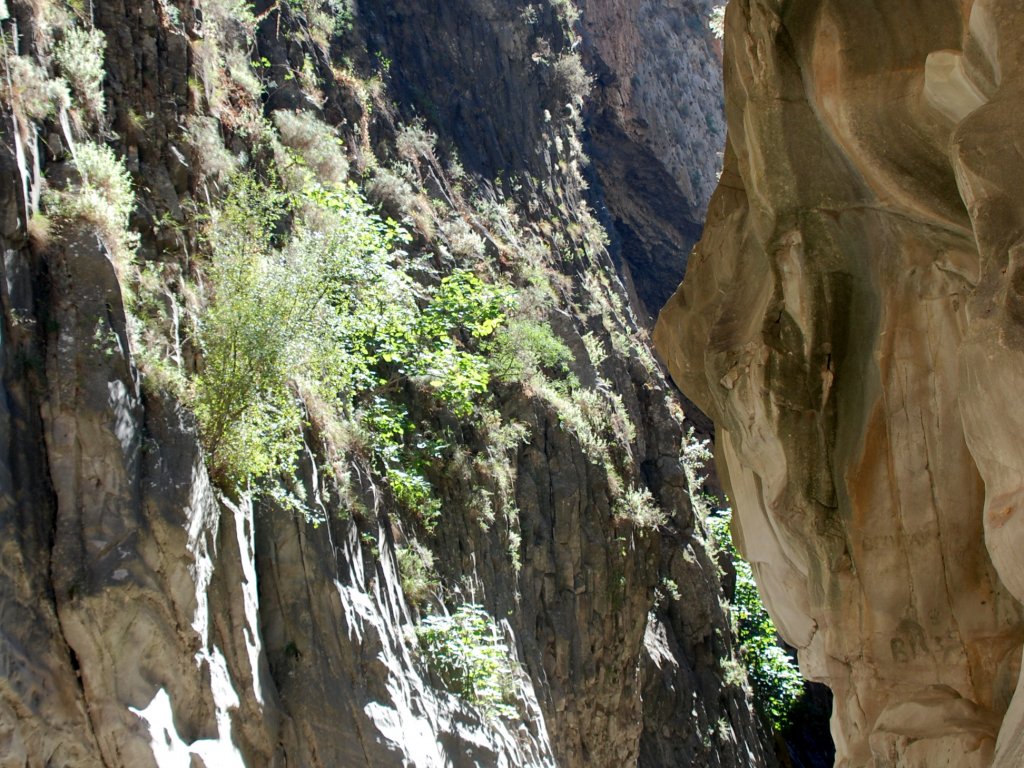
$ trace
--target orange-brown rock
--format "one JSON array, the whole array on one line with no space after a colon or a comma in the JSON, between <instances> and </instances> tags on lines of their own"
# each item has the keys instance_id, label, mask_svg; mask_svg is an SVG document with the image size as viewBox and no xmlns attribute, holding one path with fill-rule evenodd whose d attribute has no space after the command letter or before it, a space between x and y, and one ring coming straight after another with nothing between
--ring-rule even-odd
<instances>
[{"instance_id":1,"label":"orange-brown rock","mask_svg":"<svg viewBox=\"0 0 1024 768\"><path fill-rule=\"evenodd\" d=\"M750 561L783 636L799 648L803 671L833 687L838 766L1018 766L1024 764L1024 692L1019 687L1024 579L1024 413L1018 405L1024 377L1024 215L1021 109L1024 4L999 0L890 4L839 1L732 0L726 20L726 109L730 132L725 169L685 281L659 318L655 341L684 391L712 414L718 426L718 456L736 508L737 537Z\"/></svg>"}]
</instances>

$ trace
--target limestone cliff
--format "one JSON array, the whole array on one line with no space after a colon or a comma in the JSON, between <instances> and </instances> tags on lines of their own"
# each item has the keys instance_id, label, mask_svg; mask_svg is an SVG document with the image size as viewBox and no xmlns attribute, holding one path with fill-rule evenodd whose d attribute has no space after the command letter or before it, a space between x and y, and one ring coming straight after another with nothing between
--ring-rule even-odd
<instances>
[{"instance_id":1,"label":"limestone cliff","mask_svg":"<svg viewBox=\"0 0 1024 768\"><path fill-rule=\"evenodd\" d=\"M567 2L493 3L486 0L318 2L0 0L3 57L0 404L0 766L607 766L634 765L757 766L774 764L736 661L720 580L680 462L683 415L653 359L614 263L623 256L591 212L605 193L586 189L582 114L590 83L575 54L583 28ZM291 380L283 408L302 407L301 445L287 467L260 488L231 482L197 413L196 383L213 365L201 339L216 295L216 218L245 173L259 171L265 195L358 188L408 232L406 248L387 263L423 304L444 275L471 274L516 289L523 330L553 362L528 361L514 341L470 416L439 399L428 376L395 375L380 387L409 422L390 431L385 454L368 413L378 401L342 391L346 420ZM492 645L511 650L510 680L500 715L456 694L417 643L416 626L465 602L478 603L497 623ZM675 151L663 169L691 210L700 210L710 171ZM279 259L305 213L295 205L269 222L235 215ZM714 130L693 139L706 146L721 125L714 116L681 122L667 112L644 156L686 136L694 121ZM676 92L641 69L628 71L651 120L653 102ZM612 219L652 222L667 212L614 208L628 193L606 179ZM637 18L682 40L687 31L648 4ZM458 353L474 341L458 329L446 341ZM593 2L593 29L610 15L604 3ZM708 45L700 18L692 45ZM627 64L608 58L604 78Z\"/></svg>"},{"instance_id":2,"label":"limestone cliff","mask_svg":"<svg viewBox=\"0 0 1024 768\"><path fill-rule=\"evenodd\" d=\"M700 234L707 203L718 177L725 130L722 109L721 63L718 49L706 26L713 7L709 0L667 3L624 1L581 3L585 57L596 82L593 105L588 110L587 129L596 173L601 184L624 270L641 300L641 318L656 316L685 272L686 258Z\"/></svg>"},{"instance_id":3,"label":"limestone cliff","mask_svg":"<svg viewBox=\"0 0 1024 768\"><path fill-rule=\"evenodd\" d=\"M725 19L726 111L730 132L723 175L684 283L660 316L655 339L678 384L716 420L719 469L725 471L736 510L736 532L781 632L799 651L803 670L835 691L833 729L840 766L1018 766L1024 759L1024 696L1019 687L1023 626L1019 523L1024 462L1017 397L1024 374L1020 343L1020 174L1021 4L987 0L894 6L855 2L732 0Z\"/></svg>"}]
</instances>

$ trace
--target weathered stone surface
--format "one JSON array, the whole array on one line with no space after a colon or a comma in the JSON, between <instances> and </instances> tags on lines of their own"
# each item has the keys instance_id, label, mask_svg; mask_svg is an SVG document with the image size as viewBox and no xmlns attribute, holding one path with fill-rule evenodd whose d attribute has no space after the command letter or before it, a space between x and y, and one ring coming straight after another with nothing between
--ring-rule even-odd
<instances>
[{"instance_id":1,"label":"weathered stone surface","mask_svg":"<svg viewBox=\"0 0 1024 768\"><path fill-rule=\"evenodd\" d=\"M262 119L278 108L319 108L345 139L354 165L384 164L399 122L429 117L440 148L465 161L465 208L473 192L496 205L493 187L565 253L551 325L572 348L582 382L604 388L598 407L617 403L613 458L598 460L555 406L523 384L495 385L493 405L524 425L530 439L507 450L509 495L517 512L481 527L476 501L498 495L495 478L448 463L431 478L446 511L431 542L449 595L460 589L497 616L522 669L517 678L517 718L493 718L441 688L420 657L396 564L396 543L405 536L397 505L365 456L355 460L348 507L313 435L290 483L304 487L318 522L268 500L223 497L207 475L194 418L183 404L136 368L150 335L126 307L125 271L88 221L60 221L51 236L28 239L24 213L43 177L57 190L72 176L69 150L90 128L59 116L45 150L33 125L22 152L0 152L13 184L0 190L0 554L0 766L218 766L651 766L772 766L746 687L725 669L736 662L716 567L707 553L679 458L683 416L642 340L611 256L585 211L579 98L553 63L570 54L573 36L562 3L360 1L351 27L322 47L311 43L305 15L315 4L255 2L255 29L214 21L235 6L221 2L95 0L89 17L106 38L104 116L91 138L113 146L132 174L137 202L130 221L171 331L157 342L175 363L199 364L183 281L202 278L195 214L224 190L200 174L224 137L233 156L265 153ZM656 123L652 139L624 132L616 152L637 142L636 156L667 155L661 170L690 207L699 207L709 165L695 175L673 142L706 117L675 112ZM632 114L652 119L674 85L664 61L655 74L636 58L628 64ZM2 31L47 66L42 3L12 0ZM624 486L647 491L670 514L665 526L644 531L615 513ZM370 67L387 81L370 109L327 47L369 59L368 46L378 55ZM646 2L632 57L648 30L663 30L694 63L677 8L664 19ZM441 414L466 467L476 462L475 427ZM649 236L666 210L644 213L652 197L631 208ZM681 599L654 598L665 578L677 585ZM213 133L199 149L188 132L197 125ZM320 77L323 94L310 94L307 65ZM714 79L698 88L711 103ZM485 257L510 258L505 244ZM265 115L256 95L263 77Z\"/></svg>"},{"instance_id":2,"label":"weathered stone surface","mask_svg":"<svg viewBox=\"0 0 1024 768\"><path fill-rule=\"evenodd\" d=\"M627 460L663 508L676 511L668 532L637 537L612 518L610 479L590 458L548 405L517 393L506 404L507 416L528 425L531 440L516 456L516 503L522 540L522 570L514 580L501 566L508 545L497 530L482 534L469 515L446 516L441 525L443 560L451 575L475 573L497 615L510 614L561 766L657 764L684 758L695 766L772 764L742 688L722 685L729 623L714 598L718 573L706 563L689 569L681 563L706 558L677 453L683 437L682 418L659 374L645 367L637 355L616 354L595 370L582 364L579 377L585 382L600 373L622 399L637 436ZM575 208L582 193L566 166L571 142L550 112L573 113L574 105L550 70L566 33L552 6L366 0L365 9L373 23L372 40L392 62L407 119L422 111L432 116L428 124L453 144L466 166L499 179L518 173L525 193L562 210ZM685 133L698 119L706 132L716 118L714 58L698 59L706 36L677 26L707 23L700 3L656 14L653 4L583 5L582 29L600 30L583 43L596 51L615 45L628 52L620 62L637 92L605 116L617 124L652 115L656 102L674 92L667 62L645 63L642 36L607 28L615 14L642 17L642 32L658 27L677 47L669 62L686 62L695 110L688 117L670 103L654 138L622 130L611 150L627 159L643 158L643 166L665 184L662 195L632 200L643 186L610 174L603 187L612 214L628 220L628 209L643 213L645 234L671 237L660 207L671 193L698 209L703 188L688 188L687 196L672 192L681 182L673 178L691 158L671 162L656 150ZM645 631L655 587L675 572L691 596L662 607L657 616L664 644ZM604 331L591 320L564 315L557 329L583 361L588 356L580 337ZM688 152L702 158L688 167L707 185L717 159L700 151L714 139L705 133ZM471 486L449 490L454 500L471 498ZM679 256L677 251L648 251L648 258ZM660 663L666 642L674 655L673 663ZM614 266L602 258L597 267L613 274ZM572 279L600 292L577 273ZM445 93L444 100L428 100L426 94ZM647 264L654 282L659 273Z\"/></svg>"},{"instance_id":3,"label":"weathered stone surface","mask_svg":"<svg viewBox=\"0 0 1024 768\"><path fill-rule=\"evenodd\" d=\"M687 255L700 235L703 218L720 169L725 130L722 100L720 47L708 28L712 0L676 0L670 3L647 0L587 0L581 3L584 56L595 80L594 97L586 112L589 144L625 272L636 288L642 321L652 321L684 274Z\"/></svg>"},{"instance_id":4,"label":"weathered stone surface","mask_svg":"<svg viewBox=\"0 0 1024 768\"><path fill-rule=\"evenodd\" d=\"M828 682L835 694L833 728L840 766L1020 765L1023 704L1017 691L1024 623L1018 526L1024 468L1016 397L1024 375L1016 297L1022 219L1017 188L1020 175L1021 7L1011 2L936 3L912 8L852 3L732 0L726 17L726 111L731 132L725 170L710 207L707 227L680 289L660 316L655 339L677 382L717 423L719 461L736 508L737 539L753 566L771 612L809 676Z\"/></svg>"},{"instance_id":5,"label":"weathered stone surface","mask_svg":"<svg viewBox=\"0 0 1024 768\"><path fill-rule=\"evenodd\" d=\"M32 485L7 486L4 521L11 531L5 554L3 745L4 765L243 766L434 765L554 765L546 732L529 680L520 685L526 725L487 721L457 698L431 687L413 658L407 631L409 622L390 546L376 563L365 563L355 523L328 509L330 523L317 527L292 513L218 498L209 484L191 418L179 406L151 393L143 398L117 326L119 296L112 267L96 237L85 230L51 258L56 279L52 291L55 329L46 370L54 388L42 402L46 455L37 457L55 486L49 492L43 477L35 477L36 506L16 499ZM32 511L53 526L52 540L32 548L37 525L24 518ZM322 480L311 462L306 481L316 488ZM6 466L15 473L22 462L13 458Z\"/></svg>"}]
</instances>

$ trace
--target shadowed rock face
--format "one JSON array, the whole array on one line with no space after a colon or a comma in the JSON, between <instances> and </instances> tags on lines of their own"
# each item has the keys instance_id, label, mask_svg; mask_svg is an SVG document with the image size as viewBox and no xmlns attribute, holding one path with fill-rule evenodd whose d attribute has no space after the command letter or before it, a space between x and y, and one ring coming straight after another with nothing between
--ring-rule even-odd
<instances>
[{"instance_id":1,"label":"shadowed rock face","mask_svg":"<svg viewBox=\"0 0 1024 768\"><path fill-rule=\"evenodd\" d=\"M694 510L679 455L684 415L640 335L610 253L601 246L561 262L551 326L576 354L580 379L615 396L614 458L597 462L559 409L521 383L494 385L494 404L528 436L501 449L512 504L489 506L501 481L480 456L490 447L476 427L442 411L433 414L452 450L429 471L445 513L430 537L439 579L482 604L500 621L522 671L515 683L518 718L497 719L444 690L417 652L412 609L403 594L396 547L418 521L396 503L367 459L354 457L339 471L310 427L288 489L300 489L319 525L265 497L220 494L207 474L194 415L139 366L142 353L165 344L190 364L197 356L191 337L197 319L180 295L195 263L198 222L188 212L226 192L202 173L208 150L235 158L259 154L277 110L303 108L337 127L352 165L394 161L397 122L424 118L444 149L463 157L467 198L500 187L528 224L568 249L585 223L578 100L551 63L569 54L573 39L562 2L467 0L363 0L351 4L351 27L318 43L302 13L328 3L258 1L248 30L234 0L94 0L88 14L104 39L104 128L91 135L124 158L137 196L130 227L140 236L137 260L153 269L156 296L174 330L153 348L139 334L115 260L94 225L77 221L45 238L26 224L44 183L59 191L70 177L71 146L82 140L62 106L59 118L12 120L7 86L0 103L0 255L0 766L260 767L504 766L748 768L775 764L737 665L718 569ZM52 74L52 2L0 0L2 43ZM646 532L619 517L617 503L626 487L647 490L667 514L664 524ZM649 159L653 146L622 135L614 153ZM650 195L629 209L649 237L660 214L644 211ZM436 175L421 181L410 197L448 194ZM487 258L507 259L513 250L488 232ZM662 27L655 4L638 1L648 29ZM637 91L669 99L666 82L637 82ZM210 141L197 143L188 125L212 126ZM682 131L672 117L657 141ZM484 502L497 521L482 526ZM687 187L687 205L706 199Z\"/></svg>"},{"instance_id":2,"label":"shadowed rock face","mask_svg":"<svg viewBox=\"0 0 1024 768\"><path fill-rule=\"evenodd\" d=\"M886 5L872 3L733 0L726 17L726 110L730 131L726 167L684 283L662 313L654 337L678 384L717 422L719 468L728 474L740 546L752 563L772 614L810 677L827 682L836 694L833 726L840 766L1018 766L1024 759L1024 692L1018 690L1024 590L1024 445L1019 395L1024 376L1022 155L1020 121L1024 19L1020 4L987 0Z\"/></svg>"},{"instance_id":3,"label":"shadowed rock face","mask_svg":"<svg viewBox=\"0 0 1024 768\"><path fill-rule=\"evenodd\" d=\"M699 236L707 204L717 179L724 139L720 49L706 25L712 9L712 0L678 0L669 3L646 0L589 0L581 2L584 56L595 79L594 98L588 109L587 129L594 167L610 215L623 269L635 287L642 321L650 325L659 308L666 302L685 272L686 258Z\"/></svg>"}]
</instances>

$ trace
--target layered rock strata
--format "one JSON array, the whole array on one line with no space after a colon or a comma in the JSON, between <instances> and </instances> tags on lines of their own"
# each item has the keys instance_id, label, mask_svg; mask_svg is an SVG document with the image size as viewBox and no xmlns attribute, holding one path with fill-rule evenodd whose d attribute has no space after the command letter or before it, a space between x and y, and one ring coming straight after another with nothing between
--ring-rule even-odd
<instances>
[{"instance_id":1,"label":"layered rock strata","mask_svg":"<svg viewBox=\"0 0 1024 768\"><path fill-rule=\"evenodd\" d=\"M1019 115L1024 14L1019 3L985 0L894 6L848 2L733 0L728 7L725 44L726 111L730 132L723 175L684 283L660 316L655 339L677 382L717 422L719 462L736 508L736 538L751 561L770 611L810 677L827 682L836 694L832 725L840 766L1018 766L1024 761L1024 691L1019 689L1024 589L1021 564L1024 457L1018 396L1024 377L1021 245L1024 229L1019 181L1024 166Z\"/></svg>"}]
</instances>

